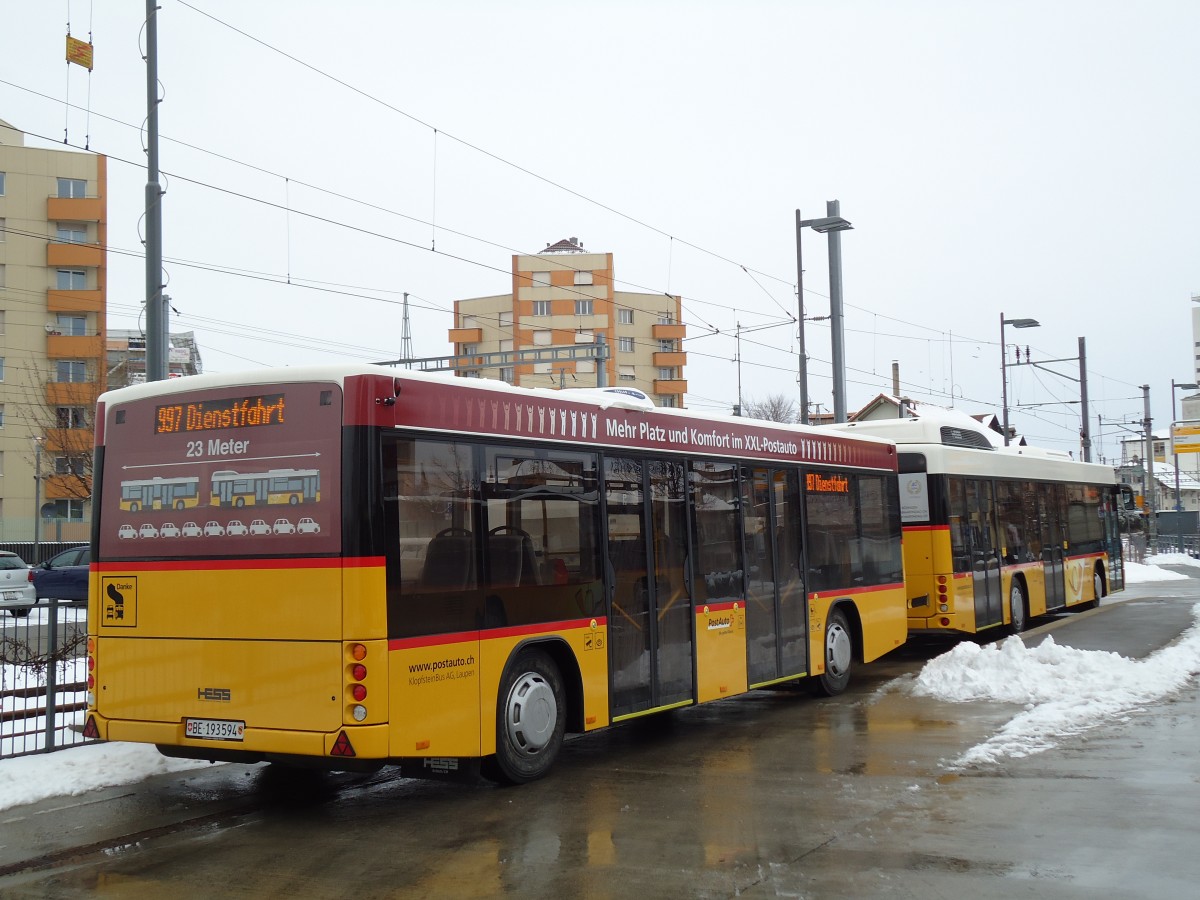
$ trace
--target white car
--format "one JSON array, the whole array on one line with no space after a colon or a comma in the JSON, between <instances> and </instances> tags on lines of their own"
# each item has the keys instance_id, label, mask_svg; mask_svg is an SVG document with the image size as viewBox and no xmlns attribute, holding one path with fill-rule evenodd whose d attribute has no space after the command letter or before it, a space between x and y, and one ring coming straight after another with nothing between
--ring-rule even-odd
<instances>
[{"instance_id":1,"label":"white car","mask_svg":"<svg viewBox=\"0 0 1200 900\"><path fill-rule=\"evenodd\" d=\"M219 522L213 521L208 521L203 530L204 536L225 536L225 529Z\"/></svg>"},{"instance_id":2,"label":"white car","mask_svg":"<svg viewBox=\"0 0 1200 900\"><path fill-rule=\"evenodd\" d=\"M232 536L245 535L249 533L249 530L245 524L239 520L234 519L229 521L226 526L226 534Z\"/></svg>"},{"instance_id":3,"label":"white car","mask_svg":"<svg viewBox=\"0 0 1200 900\"><path fill-rule=\"evenodd\" d=\"M309 517L304 517L299 520L296 527L297 532L302 534L307 533L320 533L321 528L319 523Z\"/></svg>"},{"instance_id":4,"label":"white car","mask_svg":"<svg viewBox=\"0 0 1200 900\"><path fill-rule=\"evenodd\" d=\"M197 523L190 521L184 524L182 528L182 536L187 537L195 537L203 535L203 531Z\"/></svg>"},{"instance_id":5,"label":"white car","mask_svg":"<svg viewBox=\"0 0 1200 900\"><path fill-rule=\"evenodd\" d=\"M159 530L159 536L163 538L174 537L180 536L181 532L178 526L173 523L168 522L163 524Z\"/></svg>"},{"instance_id":6,"label":"white car","mask_svg":"<svg viewBox=\"0 0 1200 900\"><path fill-rule=\"evenodd\" d=\"M254 535L267 535L271 533L271 528L263 519L254 519L250 525L250 533Z\"/></svg>"},{"instance_id":7,"label":"white car","mask_svg":"<svg viewBox=\"0 0 1200 900\"><path fill-rule=\"evenodd\" d=\"M137 530L131 525L126 524L119 527L118 534L119 539L135 539L139 536Z\"/></svg>"},{"instance_id":8,"label":"white car","mask_svg":"<svg viewBox=\"0 0 1200 900\"><path fill-rule=\"evenodd\" d=\"M144 523L140 528L138 532L138 537L145 539L150 539L157 538L159 535L158 531L155 526L149 523Z\"/></svg>"},{"instance_id":9,"label":"white car","mask_svg":"<svg viewBox=\"0 0 1200 900\"><path fill-rule=\"evenodd\" d=\"M274 534L294 534L296 531L296 526L289 520L281 518L275 521L273 528Z\"/></svg>"},{"instance_id":10,"label":"white car","mask_svg":"<svg viewBox=\"0 0 1200 900\"><path fill-rule=\"evenodd\" d=\"M33 582L33 570L15 553L4 551L0 553L0 609L6 609L14 617L25 617L37 602L36 591Z\"/></svg>"}]
</instances>

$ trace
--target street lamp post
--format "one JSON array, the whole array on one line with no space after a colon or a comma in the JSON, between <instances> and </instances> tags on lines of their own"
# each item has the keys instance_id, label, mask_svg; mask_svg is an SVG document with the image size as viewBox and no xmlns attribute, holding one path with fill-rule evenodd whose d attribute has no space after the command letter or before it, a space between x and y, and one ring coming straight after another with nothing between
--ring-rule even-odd
<instances>
[{"instance_id":1,"label":"street lamp post","mask_svg":"<svg viewBox=\"0 0 1200 900\"><path fill-rule=\"evenodd\" d=\"M1002 399L1002 420L1004 445L1008 446L1010 442L1009 413L1007 390L1007 372L1005 326L1009 325L1017 329L1039 327L1040 323L1036 319L1026 318L1007 319L1001 312L1000 320L1001 342Z\"/></svg>"},{"instance_id":2,"label":"street lamp post","mask_svg":"<svg viewBox=\"0 0 1200 900\"><path fill-rule=\"evenodd\" d=\"M1192 390L1200 388L1196 383L1177 383L1172 378L1172 412L1171 441L1175 474L1175 505L1179 551L1183 552L1183 523L1180 487L1179 460L1176 447L1175 432L1177 423L1175 398L1177 389Z\"/></svg>"},{"instance_id":3,"label":"street lamp post","mask_svg":"<svg viewBox=\"0 0 1200 900\"><path fill-rule=\"evenodd\" d=\"M853 229L852 223L840 216L840 201L827 201L827 217L803 220L799 209L796 210L796 243L798 278L798 325L799 377L802 424L809 424L808 405L807 366L804 331L803 271L801 239L801 229L807 227L829 236L831 334L835 422L842 423L847 420L845 406L846 382L844 356L843 312L841 278L840 231Z\"/></svg>"}]
</instances>

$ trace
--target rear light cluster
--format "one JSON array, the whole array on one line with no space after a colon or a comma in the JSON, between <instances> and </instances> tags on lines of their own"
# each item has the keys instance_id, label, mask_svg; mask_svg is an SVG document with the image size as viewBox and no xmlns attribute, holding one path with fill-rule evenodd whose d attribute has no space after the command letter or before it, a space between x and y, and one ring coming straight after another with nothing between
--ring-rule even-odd
<instances>
[{"instance_id":1,"label":"rear light cluster","mask_svg":"<svg viewBox=\"0 0 1200 900\"><path fill-rule=\"evenodd\" d=\"M937 576L937 594L938 610L944 613L949 611L948 585L946 575Z\"/></svg>"},{"instance_id":2,"label":"rear light cluster","mask_svg":"<svg viewBox=\"0 0 1200 900\"><path fill-rule=\"evenodd\" d=\"M345 667L347 700L349 705L348 712L355 722L362 722L367 718L368 712L364 703L369 691L364 683L368 674L368 669L364 661L367 656L367 647L361 643L351 643L346 645L347 662Z\"/></svg>"},{"instance_id":3,"label":"rear light cluster","mask_svg":"<svg viewBox=\"0 0 1200 900\"><path fill-rule=\"evenodd\" d=\"M95 655L95 637L89 637L87 641L87 658L86 662L87 666L87 703L89 707L95 708L95 668L96 664Z\"/></svg>"}]
</instances>

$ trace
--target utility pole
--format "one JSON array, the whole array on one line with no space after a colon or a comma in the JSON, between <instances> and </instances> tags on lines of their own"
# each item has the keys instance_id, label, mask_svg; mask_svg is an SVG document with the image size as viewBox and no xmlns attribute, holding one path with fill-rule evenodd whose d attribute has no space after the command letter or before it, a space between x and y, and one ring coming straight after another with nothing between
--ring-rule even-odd
<instances>
[{"instance_id":1,"label":"utility pole","mask_svg":"<svg viewBox=\"0 0 1200 900\"><path fill-rule=\"evenodd\" d=\"M808 408L808 394L807 361L805 342L804 306L803 287L803 273L801 231L803 226L801 212L798 208L795 213L796 219L796 250L798 281L798 357L799 361L798 380L800 395L800 423L806 425L810 423Z\"/></svg>"},{"instance_id":2,"label":"utility pole","mask_svg":"<svg viewBox=\"0 0 1200 900\"><path fill-rule=\"evenodd\" d=\"M145 188L146 246L146 381L166 380L169 371L168 350L168 337L169 328L167 307L162 292L162 221L161 204L162 192L159 180L158 136L157 0L147 0L146 6L147 126L147 182Z\"/></svg>"},{"instance_id":3,"label":"utility pole","mask_svg":"<svg viewBox=\"0 0 1200 900\"><path fill-rule=\"evenodd\" d=\"M844 351L844 324L840 238L840 229L827 231L830 280L830 305L833 381L834 423L843 423L847 422L846 395L847 390ZM827 204L827 218L840 219L840 200L829 200Z\"/></svg>"},{"instance_id":4,"label":"utility pole","mask_svg":"<svg viewBox=\"0 0 1200 900\"><path fill-rule=\"evenodd\" d=\"M1078 339L1081 406L1081 429L1080 436L1083 462L1091 462L1091 440L1089 428L1089 415L1086 364L1086 344L1085 337L1081 336Z\"/></svg>"},{"instance_id":5,"label":"utility pole","mask_svg":"<svg viewBox=\"0 0 1200 900\"><path fill-rule=\"evenodd\" d=\"M1156 546L1156 514L1154 501L1153 458L1153 443L1152 424L1149 391L1149 385L1143 385L1144 413L1143 427L1145 432L1146 448L1143 481L1143 492L1144 502L1147 509L1147 524L1148 546L1153 553Z\"/></svg>"}]
</instances>

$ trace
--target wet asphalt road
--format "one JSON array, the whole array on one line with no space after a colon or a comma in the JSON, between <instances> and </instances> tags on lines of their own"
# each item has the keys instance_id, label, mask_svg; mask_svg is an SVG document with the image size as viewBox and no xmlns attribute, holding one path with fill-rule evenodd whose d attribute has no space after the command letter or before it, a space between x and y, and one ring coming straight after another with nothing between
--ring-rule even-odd
<instances>
[{"instance_id":1,"label":"wet asphalt road","mask_svg":"<svg viewBox=\"0 0 1200 900\"><path fill-rule=\"evenodd\" d=\"M955 704L912 696L897 685L945 646L910 646L865 669L843 697L823 700L792 692L762 692L572 740L549 779L520 788L411 781L388 773L275 786L266 767L221 766L73 798L61 798L0 813L0 897L487 897L509 894L532 898L799 897L1001 898L1192 897L1200 880L1200 693L1195 682L1164 702L1069 739L1044 754L956 772L946 763L996 732L1020 707L999 703ZM1200 579L1135 587L1098 611L1047 622L1025 637L1032 644L1050 632L1058 643L1145 657L1190 627Z\"/></svg>"}]
</instances>

